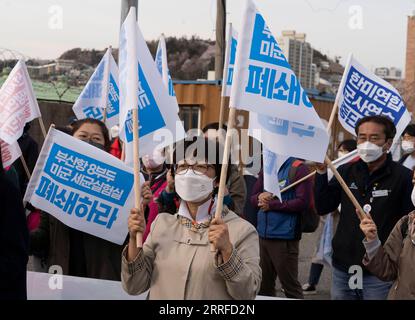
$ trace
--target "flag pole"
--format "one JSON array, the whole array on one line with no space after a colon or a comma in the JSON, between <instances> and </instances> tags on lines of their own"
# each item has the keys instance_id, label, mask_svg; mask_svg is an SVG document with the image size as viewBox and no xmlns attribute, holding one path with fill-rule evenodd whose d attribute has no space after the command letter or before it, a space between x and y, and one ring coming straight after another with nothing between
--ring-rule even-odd
<instances>
[{"instance_id":1,"label":"flag pole","mask_svg":"<svg viewBox=\"0 0 415 320\"><path fill-rule=\"evenodd\" d=\"M40 117L38 118L40 127L42 132L43 138L45 139L47 134L45 128L44 123L42 117Z\"/></svg>"},{"instance_id":2,"label":"flag pole","mask_svg":"<svg viewBox=\"0 0 415 320\"><path fill-rule=\"evenodd\" d=\"M220 133L221 128L222 129L224 121L224 114L226 98L226 85L228 77L228 70L230 53L231 49L230 45L232 37L232 23L229 23L229 28L228 32L227 45L225 53L225 65L224 65L222 82L221 95L220 109L219 116L219 124L218 129Z\"/></svg>"},{"instance_id":3,"label":"flag pole","mask_svg":"<svg viewBox=\"0 0 415 320\"><path fill-rule=\"evenodd\" d=\"M338 172L336 168L328 157L326 155L325 162L329 167L340 184L344 191L351 201L357 210L357 213L360 219L362 219L366 216L365 212L351 191L347 185L344 180Z\"/></svg>"},{"instance_id":4,"label":"flag pole","mask_svg":"<svg viewBox=\"0 0 415 320\"><path fill-rule=\"evenodd\" d=\"M28 180L32 179L31 178L31 174L28 167L23 155L21 155L20 158L21 162L27 176Z\"/></svg>"},{"instance_id":5,"label":"flag pole","mask_svg":"<svg viewBox=\"0 0 415 320\"><path fill-rule=\"evenodd\" d=\"M337 113L338 109L338 103L340 98L341 92L341 88L343 88L346 80L346 76L350 66L353 55L349 54L346 65L344 71L336 96L334 104L332 110L331 115L330 115L327 127L327 131L330 136L331 132L332 126L335 120L335 117Z\"/></svg>"},{"instance_id":6,"label":"flag pole","mask_svg":"<svg viewBox=\"0 0 415 320\"><path fill-rule=\"evenodd\" d=\"M134 167L134 188L135 204L136 208L142 210L141 205L141 198L140 177L140 172L139 149L139 137L138 120L139 122L138 110L136 107L133 111L133 145ZM142 248L143 242L143 233L136 233L136 244L137 248Z\"/></svg>"},{"instance_id":7,"label":"flag pole","mask_svg":"<svg viewBox=\"0 0 415 320\"><path fill-rule=\"evenodd\" d=\"M110 72L110 59L112 52L112 47L111 44L108 48L108 56L106 69L105 84L106 88L105 93L105 102L104 109L103 120L104 124L106 124L107 116L108 98L109 90Z\"/></svg>"},{"instance_id":8,"label":"flag pole","mask_svg":"<svg viewBox=\"0 0 415 320\"><path fill-rule=\"evenodd\" d=\"M226 136L225 141L223 157L222 162L222 166L219 184L218 197L215 215L215 219L221 219L223 208L223 204L224 196L226 185L226 181L229 164L229 159L230 151L232 140L232 132L234 128L235 124L236 109L233 107L229 107L228 124L228 128L226 132ZM211 251L215 251L214 245L211 245Z\"/></svg>"}]
</instances>

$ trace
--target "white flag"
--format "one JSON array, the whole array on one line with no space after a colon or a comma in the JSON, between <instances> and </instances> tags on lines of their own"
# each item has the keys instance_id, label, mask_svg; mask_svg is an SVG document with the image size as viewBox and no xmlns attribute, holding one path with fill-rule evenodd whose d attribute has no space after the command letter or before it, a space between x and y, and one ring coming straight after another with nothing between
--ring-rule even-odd
<instances>
[{"instance_id":1,"label":"white flag","mask_svg":"<svg viewBox=\"0 0 415 320\"><path fill-rule=\"evenodd\" d=\"M233 81L234 67L236 56L237 43L238 39L238 34L237 32L230 23L228 29L227 42L225 56L224 72L223 77L222 96L230 97L232 85Z\"/></svg>"},{"instance_id":2,"label":"white flag","mask_svg":"<svg viewBox=\"0 0 415 320\"><path fill-rule=\"evenodd\" d=\"M82 92L73 106L73 110L78 119L91 118L97 119L103 121L105 111L106 113L106 124L109 129L119 123L119 96L118 73L118 67L111 53L111 49L108 49L95 70Z\"/></svg>"},{"instance_id":3,"label":"white flag","mask_svg":"<svg viewBox=\"0 0 415 320\"><path fill-rule=\"evenodd\" d=\"M411 116L406 108L403 100L398 91L389 83L369 71L350 55L339 89L337 98L339 110L338 115L339 120L343 127L354 136L356 123L363 117L373 115L382 115L391 119L394 123L396 127L396 133L395 140L399 138L404 130L411 120Z\"/></svg>"},{"instance_id":4,"label":"white flag","mask_svg":"<svg viewBox=\"0 0 415 320\"><path fill-rule=\"evenodd\" d=\"M34 206L50 214L70 227L121 245L126 239L128 228L127 223L130 209L134 207L134 196L133 192L134 182L133 169L127 166L120 160L110 154L91 145L55 129L51 128L45 140L23 200L29 202Z\"/></svg>"},{"instance_id":5,"label":"white flag","mask_svg":"<svg viewBox=\"0 0 415 320\"><path fill-rule=\"evenodd\" d=\"M281 156L276 154L270 150L264 147L263 152L263 172L264 186L264 190L271 193L276 196L281 200L280 185L278 174L281 167L289 158L288 156ZM286 187L285 183L282 187Z\"/></svg>"},{"instance_id":6,"label":"white flag","mask_svg":"<svg viewBox=\"0 0 415 320\"><path fill-rule=\"evenodd\" d=\"M252 1L248 0L243 20L243 26L238 41L231 94L230 106L250 111L250 134L263 143L266 148L279 155L284 155L322 162L326 153L329 141L329 137L325 127L315 110L296 76L262 16L257 10Z\"/></svg>"},{"instance_id":7,"label":"white flag","mask_svg":"<svg viewBox=\"0 0 415 320\"><path fill-rule=\"evenodd\" d=\"M139 117L139 122L140 156L150 154L156 149L161 149L178 141L184 139L185 135L184 128L177 114L177 105L169 95L164 85L156 65L147 46L143 36L135 21L134 12L131 10L121 29L120 42L120 131L120 137L124 140L126 148L126 164L133 164L133 156L132 151L133 147L132 114L129 101L134 102L132 97L127 100L128 96L132 94L137 98L137 102ZM138 65L138 84L136 93L129 90L136 80L137 71L135 77L129 76L134 65ZM134 42L129 39L136 34L136 47L134 51L131 47ZM135 32L132 31L133 27L135 27ZM132 54L136 54L135 59Z\"/></svg>"},{"instance_id":8,"label":"white flag","mask_svg":"<svg viewBox=\"0 0 415 320\"><path fill-rule=\"evenodd\" d=\"M281 119L297 122L323 130L326 130L312 105L305 91L290 66L287 60L261 14L259 13L251 0L247 0L247 4L238 41L230 106L236 108L267 115Z\"/></svg>"},{"instance_id":9,"label":"white flag","mask_svg":"<svg viewBox=\"0 0 415 320\"><path fill-rule=\"evenodd\" d=\"M25 62L23 60L19 60L0 89L0 139L11 145L22 135L25 124L41 116L39 108L32 86Z\"/></svg>"},{"instance_id":10,"label":"white flag","mask_svg":"<svg viewBox=\"0 0 415 320\"><path fill-rule=\"evenodd\" d=\"M159 72L162 77L164 85L168 90L169 95L172 99L173 102L176 106L179 112L179 106L178 106L175 92L173 83L168 67L167 53L166 44L165 40L164 35L161 35L156 53L155 60L156 65Z\"/></svg>"},{"instance_id":11,"label":"white flag","mask_svg":"<svg viewBox=\"0 0 415 320\"><path fill-rule=\"evenodd\" d=\"M3 168L6 168L12 165L22 154L21 150L17 141L10 145L5 142L0 140L1 149L1 153Z\"/></svg>"}]
</instances>

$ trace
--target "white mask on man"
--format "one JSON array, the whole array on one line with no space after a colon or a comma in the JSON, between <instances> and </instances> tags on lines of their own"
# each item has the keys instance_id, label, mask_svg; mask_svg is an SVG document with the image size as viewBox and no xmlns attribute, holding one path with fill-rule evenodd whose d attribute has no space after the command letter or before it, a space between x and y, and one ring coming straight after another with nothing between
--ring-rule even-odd
<instances>
[{"instance_id":1,"label":"white mask on man","mask_svg":"<svg viewBox=\"0 0 415 320\"><path fill-rule=\"evenodd\" d=\"M205 199L213 192L214 186L214 178L209 177L204 174L196 174L193 170L189 169L185 174L175 174L175 189L180 198L185 201L194 202L199 202Z\"/></svg>"},{"instance_id":2,"label":"white mask on man","mask_svg":"<svg viewBox=\"0 0 415 320\"><path fill-rule=\"evenodd\" d=\"M413 141L403 140L401 144L402 150L403 150L405 154L412 153L415 149L414 143Z\"/></svg>"},{"instance_id":3,"label":"white mask on man","mask_svg":"<svg viewBox=\"0 0 415 320\"><path fill-rule=\"evenodd\" d=\"M373 162L377 160L382 156L383 152L383 146L379 146L371 142L367 141L358 145L357 146L358 154L360 157L364 162L369 163Z\"/></svg>"}]
</instances>

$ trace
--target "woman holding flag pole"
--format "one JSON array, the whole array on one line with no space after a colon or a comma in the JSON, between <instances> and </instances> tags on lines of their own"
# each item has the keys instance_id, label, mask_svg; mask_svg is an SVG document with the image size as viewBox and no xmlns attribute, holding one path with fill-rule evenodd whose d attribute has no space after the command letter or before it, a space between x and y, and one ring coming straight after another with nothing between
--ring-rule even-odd
<instances>
[{"instance_id":1,"label":"woman holding flag pole","mask_svg":"<svg viewBox=\"0 0 415 320\"><path fill-rule=\"evenodd\" d=\"M259 246L257 233L253 226L225 207L220 206L220 201L216 196L219 177L223 175L219 157L219 143L199 136L195 145L189 141L177 143L174 156L175 189L181 200L178 214L159 213L152 224L150 233L142 247L136 248L136 236L144 231L144 217L141 210L132 209L129 221L130 243L123 251L122 260L122 282L124 290L133 295L141 294L149 289L149 299L254 299L258 291L261 280L261 270L259 266ZM210 245L214 245L215 251L210 251ZM213 158L209 153L215 154Z\"/></svg>"}]
</instances>

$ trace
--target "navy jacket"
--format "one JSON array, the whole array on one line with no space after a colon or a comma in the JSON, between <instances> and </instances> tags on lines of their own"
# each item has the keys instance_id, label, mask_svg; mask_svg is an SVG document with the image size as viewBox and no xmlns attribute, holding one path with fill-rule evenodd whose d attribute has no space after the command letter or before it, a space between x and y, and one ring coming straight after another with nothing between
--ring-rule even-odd
<instances>
[{"instance_id":1,"label":"navy jacket","mask_svg":"<svg viewBox=\"0 0 415 320\"><path fill-rule=\"evenodd\" d=\"M400 218L414 209L411 199L411 193L413 188L411 171L393 160L389 153L387 159L382 167L370 174L366 163L361 160L343 165L337 169L362 207L369 203L372 209L371 214L377 226L379 238L383 245L393 228ZM353 205L334 176L329 183L326 174L322 175L316 174L315 185L315 204L318 214L324 215L334 211L341 205L339 223L332 242L333 252L332 260L333 266L345 272L353 265L359 265L363 267L362 260L365 253L365 249L362 243L364 235L359 226L360 222Z\"/></svg>"}]
</instances>

